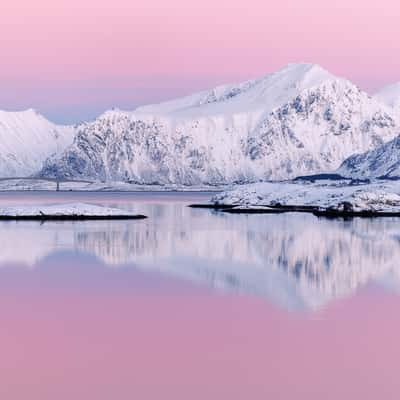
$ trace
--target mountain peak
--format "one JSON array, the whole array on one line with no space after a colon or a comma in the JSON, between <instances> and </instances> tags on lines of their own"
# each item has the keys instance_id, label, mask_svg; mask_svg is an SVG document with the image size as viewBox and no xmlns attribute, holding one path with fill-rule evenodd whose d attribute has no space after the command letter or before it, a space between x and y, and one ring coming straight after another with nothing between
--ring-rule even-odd
<instances>
[{"instance_id":1,"label":"mountain peak","mask_svg":"<svg viewBox=\"0 0 400 400\"><path fill-rule=\"evenodd\" d=\"M33 109L14 112L10 111L0 111L0 173L2 177L17 176L28 176L40 170L44 161L54 153L63 151L66 147L72 144L74 132L73 128L55 125Z\"/></svg>"},{"instance_id":2,"label":"mountain peak","mask_svg":"<svg viewBox=\"0 0 400 400\"><path fill-rule=\"evenodd\" d=\"M308 63L300 62L302 63L290 63L278 70L275 74L281 73L282 74L296 74L300 77L306 75L310 76L319 77L325 79L336 78L332 74L318 64Z\"/></svg>"},{"instance_id":3,"label":"mountain peak","mask_svg":"<svg viewBox=\"0 0 400 400\"><path fill-rule=\"evenodd\" d=\"M196 93L192 95L158 104L140 107L134 111L140 114L173 114L185 117L212 115L223 115L240 114L244 112L267 112L282 105L303 91L322 84L328 81L334 81L339 79L318 65L303 63L289 64L280 70L255 79L239 83L221 85L211 89Z\"/></svg>"},{"instance_id":4,"label":"mountain peak","mask_svg":"<svg viewBox=\"0 0 400 400\"><path fill-rule=\"evenodd\" d=\"M7 120L11 123L16 123L17 121L32 122L40 121L44 123L52 124L48 119L33 108L18 111L0 110L0 117L4 124Z\"/></svg>"},{"instance_id":5,"label":"mountain peak","mask_svg":"<svg viewBox=\"0 0 400 400\"><path fill-rule=\"evenodd\" d=\"M275 74L288 76L288 78L299 84L304 89L313 87L318 85L326 81L336 80L338 78L330 73L326 70L320 66L316 64L304 63L292 63L283 68Z\"/></svg>"},{"instance_id":6,"label":"mountain peak","mask_svg":"<svg viewBox=\"0 0 400 400\"><path fill-rule=\"evenodd\" d=\"M101 119L105 119L114 117L118 117L122 115L131 114L131 112L123 110L119 108L115 107L105 111L98 117L96 118Z\"/></svg>"},{"instance_id":7,"label":"mountain peak","mask_svg":"<svg viewBox=\"0 0 400 400\"><path fill-rule=\"evenodd\" d=\"M40 114L36 109L32 108L28 108L28 109L21 111L21 113L32 114L36 115L40 115Z\"/></svg>"}]
</instances>

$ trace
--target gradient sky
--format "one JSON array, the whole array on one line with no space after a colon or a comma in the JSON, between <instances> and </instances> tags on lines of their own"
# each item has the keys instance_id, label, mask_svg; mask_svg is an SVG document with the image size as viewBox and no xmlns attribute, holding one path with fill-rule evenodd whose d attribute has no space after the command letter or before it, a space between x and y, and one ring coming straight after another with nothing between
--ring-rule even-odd
<instances>
[{"instance_id":1,"label":"gradient sky","mask_svg":"<svg viewBox=\"0 0 400 400\"><path fill-rule=\"evenodd\" d=\"M72 122L94 117L105 109L115 106L131 110L139 104L159 101L222 83L242 80L271 72L290 62L314 62L334 73L348 78L370 92L385 84L400 80L400 55L398 49L400 6L399 0L337 0L329 2L318 0L235 0L145 0L2 0L0 19L0 109L14 110L34 107L55 121Z\"/></svg>"}]
</instances>

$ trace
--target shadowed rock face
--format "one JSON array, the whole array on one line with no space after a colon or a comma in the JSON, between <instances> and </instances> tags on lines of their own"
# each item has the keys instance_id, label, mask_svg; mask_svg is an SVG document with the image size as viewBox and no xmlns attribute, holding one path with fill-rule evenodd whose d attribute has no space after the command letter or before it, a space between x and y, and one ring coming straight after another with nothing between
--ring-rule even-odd
<instances>
[{"instance_id":1,"label":"shadowed rock face","mask_svg":"<svg viewBox=\"0 0 400 400\"><path fill-rule=\"evenodd\" d=\"M395 137L400 125L397 116L386 106L371 98L348 81L337 79L316 66L295 65L263 78L234 86L230 85L163 104L144 107L134 112L109 111L93 122L80 125L74 143L61 156L48 160L40 173L41 176L57 176L69 178L92 178L104 181L112 180L146 184L179 184L183 185L240 183L271 179L284 179L304 175L335 170L350 155L371 149Z\"/></svg>"},{"instance_id":2,"label":"shadowed rock face","mask_svg":"<svg viewBox=\"0 0 400 400\"><path fill-rule=\"evenodd\" d=\"M344 162L337 172L343 176L364 179L382 178L387 179L400 179L400 135L393 140L365 153L352 156L346 160Z\"/></svg>"}]
</instances>

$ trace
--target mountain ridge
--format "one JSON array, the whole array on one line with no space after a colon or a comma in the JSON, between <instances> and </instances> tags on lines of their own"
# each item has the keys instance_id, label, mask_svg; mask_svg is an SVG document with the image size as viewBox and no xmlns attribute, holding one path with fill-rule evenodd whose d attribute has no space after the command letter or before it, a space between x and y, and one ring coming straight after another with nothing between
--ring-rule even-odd
<instances>
[{"instance_id":1,"label":"mountain ridge","mask_svg":"<svg viewBox=\"0 0 400 400\"><path fill-rule=\"evenodd\" d=\"M400 132L400 115L388 102L381 99L380 95L370 96L348 80L333 75L317 64L290 64L279 71L239 83L222 85L187 96L157 104L141 106L132 111L108 110L93 121L80 123L75 127L56 126L33 110L26 110L27 122L15 132L26 131L29 145L31 137L37 138L30 152L18 149L23 136L7 133L14 141L14 150L0 147L0 172L7 176L24 172L44 177L81 178L103 181L120 181L144 184L213 185L287 179L298 176L336 170L350 156L372 150L395 138ZM40 119L43 133L32 134L26 126ZM11 160L14 151L14 165L23 160L16 168L1 161L7 154ZM0 137L3 118L0 112Z\"/></svg>"},{"instance_id":2,"label":"mountain ridge","mask_svg":"<svg viewBox=\"0 0 400 400\"><path fill-rule=\"evenodd\" d=\"M53 154L62 152L65 148L73 142L74 128L69 126L56 125L48 120L34 109L26 109L28 110L12 112L0 110L0 171L1 177L28 176L40 170L44 162Z\"/></svg>"},{"instance_id":3,"label":"mountain ridge","mask_svg":"<svg viewBox=\"0 0 400 400\"><path fill-rule=\"evenodd\" d=\"M138 114L154 114L159 115L175 113L179 116L187 116L192 117L212 113L231 114L259 110L267 111L278 107L287 102L295 93L318 85L325 81L341 79L334 76L320 66L313 64L299 63L301 64L289 64L280 70L254 79L238 83L225 84L187 96L156 104L147 105L136 108L134 112ZM210 110L210 106L218 104L217 110ZM201 107L206 109L205 113L200 112ZM194 114L186 112L190 109Z\"/></svg>"},{"instance_id":4,"label":"mountain ridge","mask_svg":"<svg viewBox=\"0 0 400 400\"><path fill-rule=\"evenodd\" d=\"M125 181L143 184L228 184L292 178L299 175L337 169L344 160L351 155L369 150L394 138L396 130L400 123L390 107L382 104L345 79L335 77L320 67L309 64L292 64L277 72L241 84L227 85L161 104L141 107L131 112L123 111L107 111L93 122L80 125L73 144L56 160L47 161L40 175L53 177L58 176L72 178L93 178L103 181Z\"/></svg>"}]
</instances>

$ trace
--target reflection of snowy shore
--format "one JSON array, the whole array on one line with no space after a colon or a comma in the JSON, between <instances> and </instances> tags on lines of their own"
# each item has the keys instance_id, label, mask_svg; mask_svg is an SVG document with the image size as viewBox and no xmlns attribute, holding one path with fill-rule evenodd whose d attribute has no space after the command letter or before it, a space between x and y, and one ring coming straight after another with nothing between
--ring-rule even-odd
<instances>
[{"instance_id":1,"label":"reflection of snowy shore","mask_svg":"<svg viewBox=\"0 0 400 400\"><path fill-rule=\"evenodd\" d=\"M93 254L110 266L133 264L137 267L193 281L210 287L269 298L289 308L317 308L335 298L347 296L370 281L387 281L389 275L392 287L396 276L400 276L400 267L398 261L400 254L398 219L355 219L348 221L318 219L310 215L298 214L245 217L217 214L204 210L193 210L180 205L171 205L165 206L151 206L145 211L152 219L138 222L115 221L76 223L50 223L42 225L35 223L1 223L0 228L0 239L2 243L0 261L2 265L14 263L35 266L43 258L57 250L71 250Z\"/></svg>"}]
</instances>

